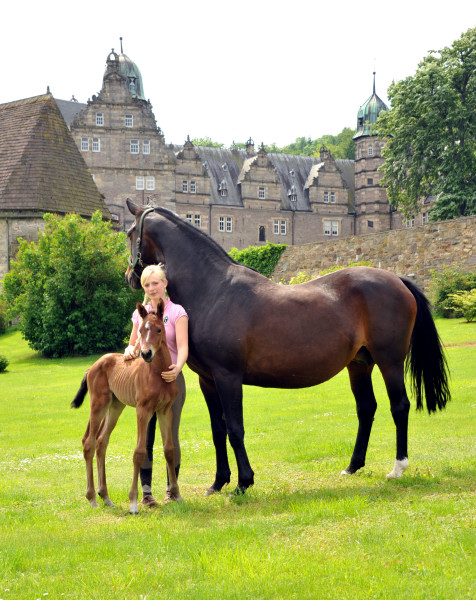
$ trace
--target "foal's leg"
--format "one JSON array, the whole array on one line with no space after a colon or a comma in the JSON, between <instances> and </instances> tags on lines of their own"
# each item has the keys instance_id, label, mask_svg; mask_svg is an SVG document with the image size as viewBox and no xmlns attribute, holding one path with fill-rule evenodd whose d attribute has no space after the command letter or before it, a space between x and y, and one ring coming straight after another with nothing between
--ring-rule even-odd
<instances>
[{"instance_id":1,"label":"foal's leg","mask_svg":"<svg viewBox=\"0 0 476 600\"><path fill-rule=\"evenodd\" d=\"M106 505L111 506L114 504L110 499L107 488L105 466L105 458L110 436L116 425L118 420L124 409L125 405L120 402L113 396L112 402L104 419L97 437L96 448L96 454L98 478L98 494L103 500Z\"/></svg>"},{"instance_id":2,"label":"foal's leg","mask_svg":"<svg viewBox=\"0 0 476 600\"><path fill-rule=\"evenodd\" d=\"M358 432L353 452L349 466L341 473L344 475L353 474L365 465L365 460L370 436L377 405L373 390L371 376L373 364L358 363L353 361L347 366L350 379L351 388L356 401L357 414L359 422Z\"/></svg>"},{"instance_id":3,"label":"foal's leg","mask_svg":"<svg viewBox=\"0 0 476 600\"><path fill-rule=\"evenodd\" d=\"M167 492L165 498L165 503L171 500L182 501L179 489L175 467L175 458L173 437L172 430L173 414L172 409L170 406L166 413L158 413L158 420L160 428L165 458L167 466L169 485L168 483Z\"/></svg>"},{"instance_id":4,"label":"foal's leg","mask_svg":"<svg viewBox=\"0 0 476 600\"><path fill-rule=\"evenodd\" d=\"M206 401L210 416L213 440L216 454L216 474L214 483L206 490L206 495L210 495L221 490L222 487L230 482L231 472L228 459L227 450L227 433L225 420L222 406L219 395L213 382L199 377L200 386Z\"/></svg>"},{"instance_id":5,"label":"foal's leg","mask_svg":"<svg viewBox=\"0 0 476 600\"><path fill-rule=\"evenodd\" d=\"M103 420L108 409L111 398L109 392L96 394L90 389L90 416L86 431L82 441L83 445L83 455L86 463L87 485L86 497L90 502L91 506L95 508L97 504L94 483L93 461L96 448L96 439Z\"/></svg>"},{"instance_id":6,"label":"foal's leg","mask_svg":"<svg viewBox=\"0 0 476 600\"><path fill-rule=\"evenodd\" d=\"M147 427L152 414L149 406L138 403L136 408L137 420L137 444L133 456L133 462L134 468L131 488L129 493L130 505L129 513L134 514L138 514L139 511L137 502L138 498L138 481L140 468L143 463L146 453L146 447Z\"/></svg>"},{"instance_id":7,"label":"foal's leg","mask_svg":"<svg viewBox=\"0 0 476 600\"><path fill-rule=\"evenodd\" d=\"M410 407L410 403L407 396L404 380L404 368L403 363L389 366L379 366L385 382L390 401L392 415L396 428L396 459L392 471L387 475L387 479L394 479L400 477L408 467L408 416Z\"/></svg>"}]
</instances>

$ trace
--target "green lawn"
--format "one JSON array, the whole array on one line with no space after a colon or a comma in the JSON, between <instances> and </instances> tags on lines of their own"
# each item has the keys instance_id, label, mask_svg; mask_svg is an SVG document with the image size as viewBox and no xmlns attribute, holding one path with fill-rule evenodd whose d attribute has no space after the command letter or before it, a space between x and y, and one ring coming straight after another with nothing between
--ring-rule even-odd
<instances>
[{"instance_id":1,"label":"green lawn","mask_svg":"<svg viewBox=\"0 0 476 600\"><path fill-rule=\"evenodd\" d=\"M244 404L247 449L255 474L255 486L242 498L229 501L230 488L212 497L204 497L203 492L214 480L215 458L208 415L195 374L186 371L188 393L182 420L182 467L180 482L184 503L143 510L136 517L128 515L128 494L132 473L132 453L136 440L134 411L126 408L112 437L107 460L109 490L116 507L91 509L84 496L86 481L80 442L88 419L88 403L76 411L68 407L92 358L44 359L31 351L16 330L0 337L0 353L7 356L11 365L0 376L0 600L72 599L77 600L254 599L413 599L469 599L475 598L475 499L476 325L457 320L436 321L447 350L452 379L453 400L443 413L430 416L411 411L409 434L410 467L400 481L384 480L394 463L395 430L379 373L374 378L379 403L365 468L352 478L338 475L350 459L357 427L355 408L345 372L319 387L293 391L245 387ZM165 463L157 447L154 492L160 499L165 491ZM230 450L233 487L237 480L235 460Z\"/></svg>"}]
</instances>

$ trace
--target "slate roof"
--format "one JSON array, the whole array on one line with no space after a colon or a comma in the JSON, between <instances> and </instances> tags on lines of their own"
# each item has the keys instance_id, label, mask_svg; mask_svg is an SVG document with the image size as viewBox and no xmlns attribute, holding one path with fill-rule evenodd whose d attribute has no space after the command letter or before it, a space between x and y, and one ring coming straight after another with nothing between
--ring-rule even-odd
<instances>
[{"instance_id":1,"label":"slate roof","mask_svg":"<svg viewBox=\"0 0 476 600\"><path fill-rule=\"evenodd\" d=\"M99 192L52 95L48 93L43 95L0 105L0 211L30 212L77 213L84 217L90 217L98 208L106 218L111 216Z\"/></svg>"},{"instance_id":2,"label":"slate roof","mask_svg":"<svg viewBox=\"0 0 476 600\"><path fill-rule=\"evenodd\" d=\"M74 101L69 101L57 99L55 98L56 103L58 106L65 121L69 129L71 126L71 124L75 116L83 109L87 108L87 104Z\"/></svg>"}]
</instances>

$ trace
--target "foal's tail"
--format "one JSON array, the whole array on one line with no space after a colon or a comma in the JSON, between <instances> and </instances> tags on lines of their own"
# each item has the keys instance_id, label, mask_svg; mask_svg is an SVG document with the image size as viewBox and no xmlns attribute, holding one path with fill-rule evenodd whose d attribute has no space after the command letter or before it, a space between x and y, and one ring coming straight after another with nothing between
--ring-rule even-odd
<instances>
[{"instance_id":1,"label":"foal's tail","mask_svg":"<svg viewBox=\"0 0 476 600\"><path fill-rule=\"evenodd\" d=\"M70 406L72 408L78 408L81 406L88 391L87 378L88 371L86 371L78 391Z\"/></svg>"},{"instance_id":2,"label":"foal's tail","mask_svg":"<svg viewBox=\"0 0 476 600\"><path fill-rule=\"evenodd\" d=\"M441 342L431 313L428 299L412 282L404 278L400 279L412 293L417 303L417 313L406 364L406 371L411 377L413 391L416 397L417 410L423 409L422 392L423 387L425 393L427 409L429 413L444 409L447 403L451 398L448 381L449 377L448 367Z\"/></svg>"}]
</instances>

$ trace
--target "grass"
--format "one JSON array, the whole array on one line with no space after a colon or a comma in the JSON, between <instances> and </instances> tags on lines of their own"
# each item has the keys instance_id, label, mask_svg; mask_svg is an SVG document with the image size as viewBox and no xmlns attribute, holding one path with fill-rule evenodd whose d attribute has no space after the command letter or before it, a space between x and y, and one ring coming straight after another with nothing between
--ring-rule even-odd
<instances>
[{"instance_id":1,"label":"grass","mask_svg":"<svg viewBox=\"0 0 476 600\"><path fill-rule=\"evenodd\" d=\"M0 379L0 600L16 599L133 600L180 598L195 599L390 599L469 599L474 597L475 435L476 388L475 369L476 324L438 319L437 325L447 350L452 377L453 400L442 414L429 416L411 411L409 437L410 467L401 480L386 482L385 475L393 466L395 432L381 378L375 374L376 395L379 403L365 467L354 477L339 477L340 471L348 464L358 423L345 372L319 387L293 391L246 387L244 405L247 449L255 474L255 486L243 497L230 502L228 490L206 499L202 492L213 482L215 459L207 411L194 373L186 372L188 394L182 419L182 467L180 482L184 503L142 510L136 518L129 515L127 496L132 473L132 453L135 441L135 413L126 408L110 442L107 463L109 489L116 507L92 510L84 497L86 482L80 442L88 419L87 404L77 411L68 408L84 372L95 357L46 360L32 352L14 329L0 337L0 351L11 363ZM157 449L154 490L159 498L165 488L165 466ZM236 485L236 465L230 451L233 481Z\"/></svg>"}]
</instances>

